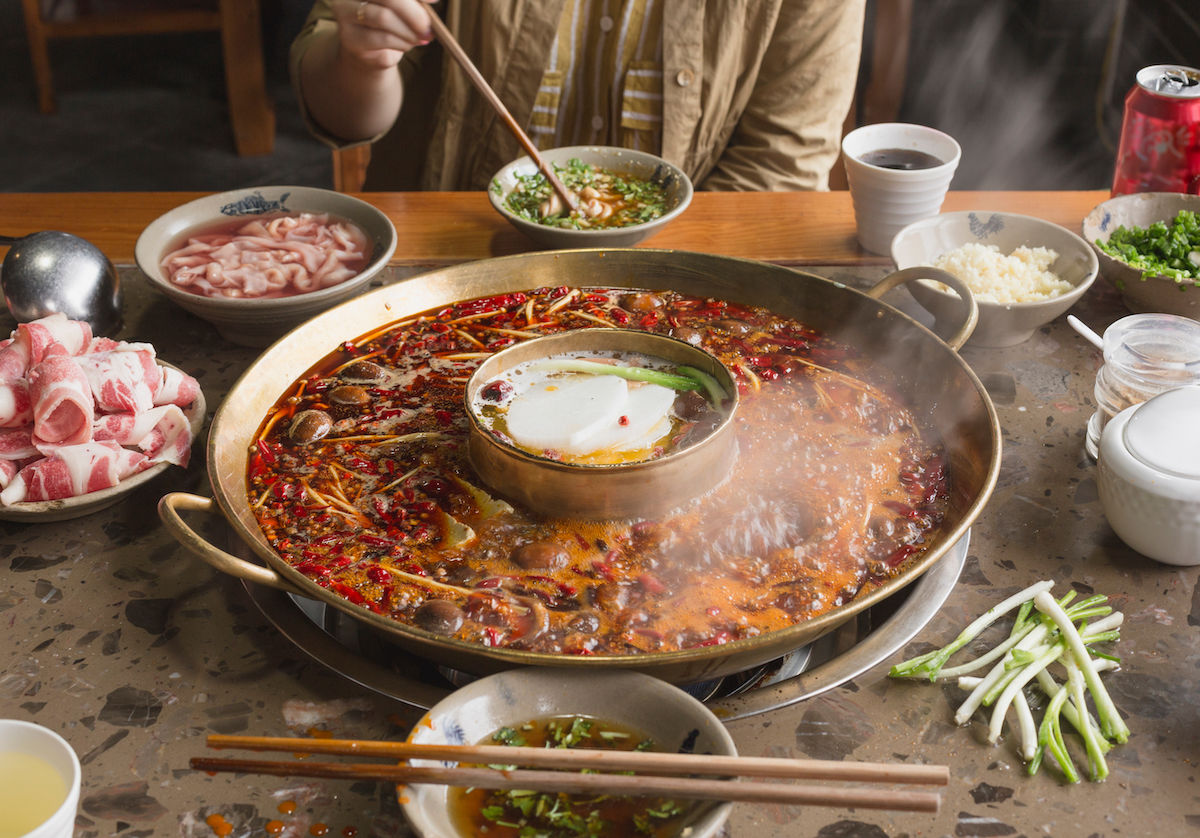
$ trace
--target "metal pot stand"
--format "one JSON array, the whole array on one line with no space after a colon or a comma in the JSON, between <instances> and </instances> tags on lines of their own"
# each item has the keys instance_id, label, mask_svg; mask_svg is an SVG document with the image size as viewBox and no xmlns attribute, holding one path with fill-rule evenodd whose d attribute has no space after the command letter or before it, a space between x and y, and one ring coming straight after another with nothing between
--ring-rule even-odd
<instances>
[{"instance_id":1,"label":"metal pot stand","mask_svg":"<svg viewBox=\"0 0 1200 838\"><path fill-rule=\"evenodd\" d=\"M903 647L937 613L958 580L965 564L970 537L969 530L944 556L912 584L811 643L779 659L745 672L682 688L706 703L722 720L731 721L782 708L833 689L883 661ZM401 649L361 622L322 602L243 581L247 594L269 622L310 658L365 688L414 707L427 709L475 676L438 666Z\"/></svg>"}]
</instances>

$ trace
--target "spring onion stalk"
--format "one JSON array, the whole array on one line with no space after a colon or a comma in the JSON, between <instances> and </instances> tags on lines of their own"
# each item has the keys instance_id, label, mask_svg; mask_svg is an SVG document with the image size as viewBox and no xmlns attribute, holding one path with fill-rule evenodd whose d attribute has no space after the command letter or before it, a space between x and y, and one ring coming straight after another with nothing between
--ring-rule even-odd
<instances>
[{"instance_id":1,"label":"spring onion stalk","mask_svg":"<svg viewBox=\"0 0 1200 838\"><path fill-rule=\"evenodd\" d=\"M1062 707L1062 714L1082 737L1085 724L1095 731L1099 730L1098 725L1085 708L1082 714L1078 712L1075 704L1068 699ZM1041 691L1052 699L1059 691L1065 689L1065 685L1060 685L1047 670L1042 670L1036 675ZM1111 659L1105 660L1096 660L1096 668L1098 672L1118 667L1116 661ZM1112 746L1104 737L1096 737L1098 745L1102 753L1106 753Z\"/></svg>"},{"instance_id":2,"label":"spring onion stalk","mask_svg":"<svg viewBox=\"0 0 1200 838\"><path fill-rule=\"evenodd\" d=\"M1109 775L1103 751L1098 744L1100 739L1094 727L1089 723L1083 725L1080 733L1084 742L1089 763L1091 780L1096 781L1101 781ZM1067 688L1076 707L1086 707L1084 691L1084 679L1081 669L1071 658L1066 661L1068 679Z\"/></svg>"},{"instance_id":3,"label":"spring onion stalk","mask_svg":"<svg viewBox=\"0 0 1200 838\"><path fill-rule=\"evenodd\" d=\"M984 704L985 697L993 693L994 688L1003 681L1010 671L1005 668L1005 661L999 661L972 692L959 708L955 715L955 722L960 725L966 724L977 709ZM1026 651L1040 646L1049 631L1044 624L1038 624L1028 635L1019 642L1015 648Z\"/></svg>"},{"instance_id":4,"label":"spring onion stalk","mask_svg":"<svg viewBox=\"0 0 1200 838\"><path fill-rule=\"evenodd\" d=\"M528 368L553 372L573 372L614 375L622 378L655 384L677 390L695 390L704 389L704 385L700 380L686 375L674 374L646 367L619 365L572 358L568 359L550 359L530 364Z\"/></svg>"},{"instance_id":5,"label":"spring onion stalk","mask_svg":"<svg viewBox=\"0 0 1200 838\"><path fill-rule=\"evenodd\" d=\"M1096 672L1092 659L1071 619L1048 593L1042 591L1034 596L1035 607L1053 620L1058 627L1082 675L1095 703L1102 731L1106 737L1120 743L1126 742L1130 734L1129 730Z\"/></svg>"},{"instance_id":6,"label":"spring onion stalk","mask_svg":"<svg viewBox=\"0 0 1200 838\"><path fill-rule=\"evenodd\" d=\"M707 393L709 400L713 405L719 407L729 395L713 376L702 370L694 367L684 365L676 368L676 373L698 380Z\"/></svg>"},{"instance_id":7,"label":"spring onion stalk","mask_svg":"<svg viewBox=\"0 0 1200 838\"><path fill-rule=\"evenodd\" d=\"M1026 622L1018 627L1014 625L1014 632L1002 643L998 645L988 652L973 660L955 667L941 669L936 676L937 680L953 678L973 672L989 664L1003 656L1034 629L1036 623Z\"/></svg>"},{"instance_id":8,"label":"spring onion stalk","mask_svg":"<svg viewBox=\"0 0 1200 838\"><path fill-rule=\"evenodd\" d=\"M994 744L999 740L1008 707L1012 704L1015 696L1031 680L1035 677L1037 672L1043 670L1063 655L1064 649L1059 645L1044 646L1030 661L1019 669L994 701L994 708L989 726L988 741Z\"/></svg>"},{"instance_id":9,"label":"spring onion stalk","mask_svg":"<svg viewBox=\"0 0 1200 838\"><path fill-rule=\"evenodd\" d=\"M936 679L939 671L949 658L957 651L966 645L999 618L1039 593L1046 593L1054 584L1048 580L1043 580L1011 596L989 610L966 627L952 643L941 649L894 666L890 673L892 677L914 677L927 676L931 682Z\"/></svg>"},{"instance_id":10,"label":"spring onion stalk","mask_svg":"<svg viewBox=\"0 0 1200 838\"><path fill-rule=\"evenodd\" d=\"M1014 698L1013 705L1018 722L1018 728L1021 738L1021 756L1027 762L1032 760L1036 757L1038 750L1038 741L1037 726L1027 699L1023 691L1018 691Z\"/></svg>"},{"instance_id":11,"label":"spring onion stalk","mask_svg":"<svg viewBox=\"0 0 1200 838\"><path fill-rule=\"evenodd\" d=\"M1043 759L1044 755L1048 752L1059 766L1068 782L1075 783L1079 782L1080 778L1063 738L1060 723L1060 713L1070 694L1065 685L1056 692L1046 709L1038 734L1038 754L1030 763L1028 769L1030 774L1036 773Z\"/></svg>"},{"instance_id":12,"label":"spring onion stalk","mask_svg":"<svg viewBox=\"0 0 1200 838\"><path fill-rule=\"evenodd\" d=\"M1023 691L1016 693L1013 704L1018 720L1018 727L1021 737L1021 757L1027 761L1037 758L1038 752L1038 740L1037 726L1027 699ZM957 684L960 689L970 691L983 680L976 676L962 675L957 680ZM1042 670L1038 673L1039 677L1046 670Z\"/></svg>"}]
</instances>

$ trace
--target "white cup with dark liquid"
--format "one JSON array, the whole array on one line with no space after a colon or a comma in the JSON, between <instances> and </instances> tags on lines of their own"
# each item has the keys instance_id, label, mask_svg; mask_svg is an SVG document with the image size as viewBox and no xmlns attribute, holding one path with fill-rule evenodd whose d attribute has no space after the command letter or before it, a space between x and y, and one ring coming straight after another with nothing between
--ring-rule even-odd
<instances>
[{"instance_id":1,"label":"white cup with dark liquid","mask_svg":"<svg viewBox=\"0 0 1200 838\"><path fill-rule=\"evenodd\" d=\"M935 215L939 212L961 156L959 144L947 134L925 126L902 123L880 123L861 127L847 134L842 141L843 157L854 208L859 242L864 249L879 254L888 254L894 235L911 222Z\"/></svg>"}]
</instances>

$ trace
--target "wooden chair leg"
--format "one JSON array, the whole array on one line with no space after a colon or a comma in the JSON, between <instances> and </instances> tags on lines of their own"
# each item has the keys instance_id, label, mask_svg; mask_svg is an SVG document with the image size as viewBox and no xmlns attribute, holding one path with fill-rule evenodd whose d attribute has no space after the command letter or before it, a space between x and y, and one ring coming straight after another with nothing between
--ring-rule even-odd
<instances>
[{"instance_id":1,"label":"wooden chair leg","mask_svg":"<svg viewBox=\"0 0 1200 838\"><path fill-rule=\"evenodd\" d=\"M241 156L271 154L275 135L275 115L266 88L264 63L262 53L260 7L260 0L220 0L221 31L227 91L236 149Z\"/></svg>"},{"instance_id":2,"label":"wooden chair leg","mask_svg":"<svg viewBox=\"0 0 1200 838\"><path fill-rule=\"evenodd\" d=\"M334 190L341 192L361 192L364 184L366 173L371 157L371 146L365 144L342 149L334 149L332 153Z\"/></svg>"},{"instance_id":3,"label":"wooden chair leg","mask_svg":"<svg viewBox=\"0 0 1200 838\"><path fill-rule=\"evenodd\" d=\"M39 112L47 114L53 113L56 108L53 85L53 79L46 36L42 27L40 0L22 0L23 11L36 88Z\"/></svg>"},{"instance_id":4,"label":"wooden chair leg","mask_svg":"<svg viewBox=\"0 0 1200 838\"><path fill-rule=\"evenodd\" d=\"M863 124L870 124L896 121L905 90L914 0L879 0L876 5L876 17L871 62L870 80L863 94Z\"/></svg>"}]
</instances>

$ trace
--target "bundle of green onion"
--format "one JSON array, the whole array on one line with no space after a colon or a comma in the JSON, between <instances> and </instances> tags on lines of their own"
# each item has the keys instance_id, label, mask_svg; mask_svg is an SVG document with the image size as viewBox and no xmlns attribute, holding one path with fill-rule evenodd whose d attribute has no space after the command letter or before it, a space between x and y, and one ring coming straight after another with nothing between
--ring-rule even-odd
<instances>
[{"instance_id":1,"label":"bundle of green onion","mask_svg":"<svg viewBox=\"0 0 1200 838\"><path fill-rule=\"evenodd\" d=\"M1070 783L1081 779L1066 744L1061 721L1064 717L1082 738L1092 781L1103 780L1109 774L1104 754L1115 744L1127 741L1129 730L1100 679L1099 672L1116 667L1119 659L1088 648L1094 644L1118 641L1123 615L1106 604L1107 598L1098 594L1076 602L1074 590L1057 600L1050 593L1053 582L1041 581L999 603L966 627L951 644L894 666L889 673L894 678L927 678L931 681L957 678L959 686L971 691L954 716L958 725L966 724L980 707L992 707L987 741L997 743L1010 707L1014 712L1021 741L1020 753L1032 775L1037 772L1048 753ZM1015 609L1018 614L1007 638L989 651L964 664L946 668L949 658L977 637L996 620ZM1035 723L1029 699L1024 690L1033 681L1047 699L1041 724ZM1048 668L1060 660L1065 670L1065 684L1055 679ZM1091 715L1085 698L1090 693L1099 721ZM981 677L969 675L990 665L988 673Z\"/></svg>"}]
</instances>

